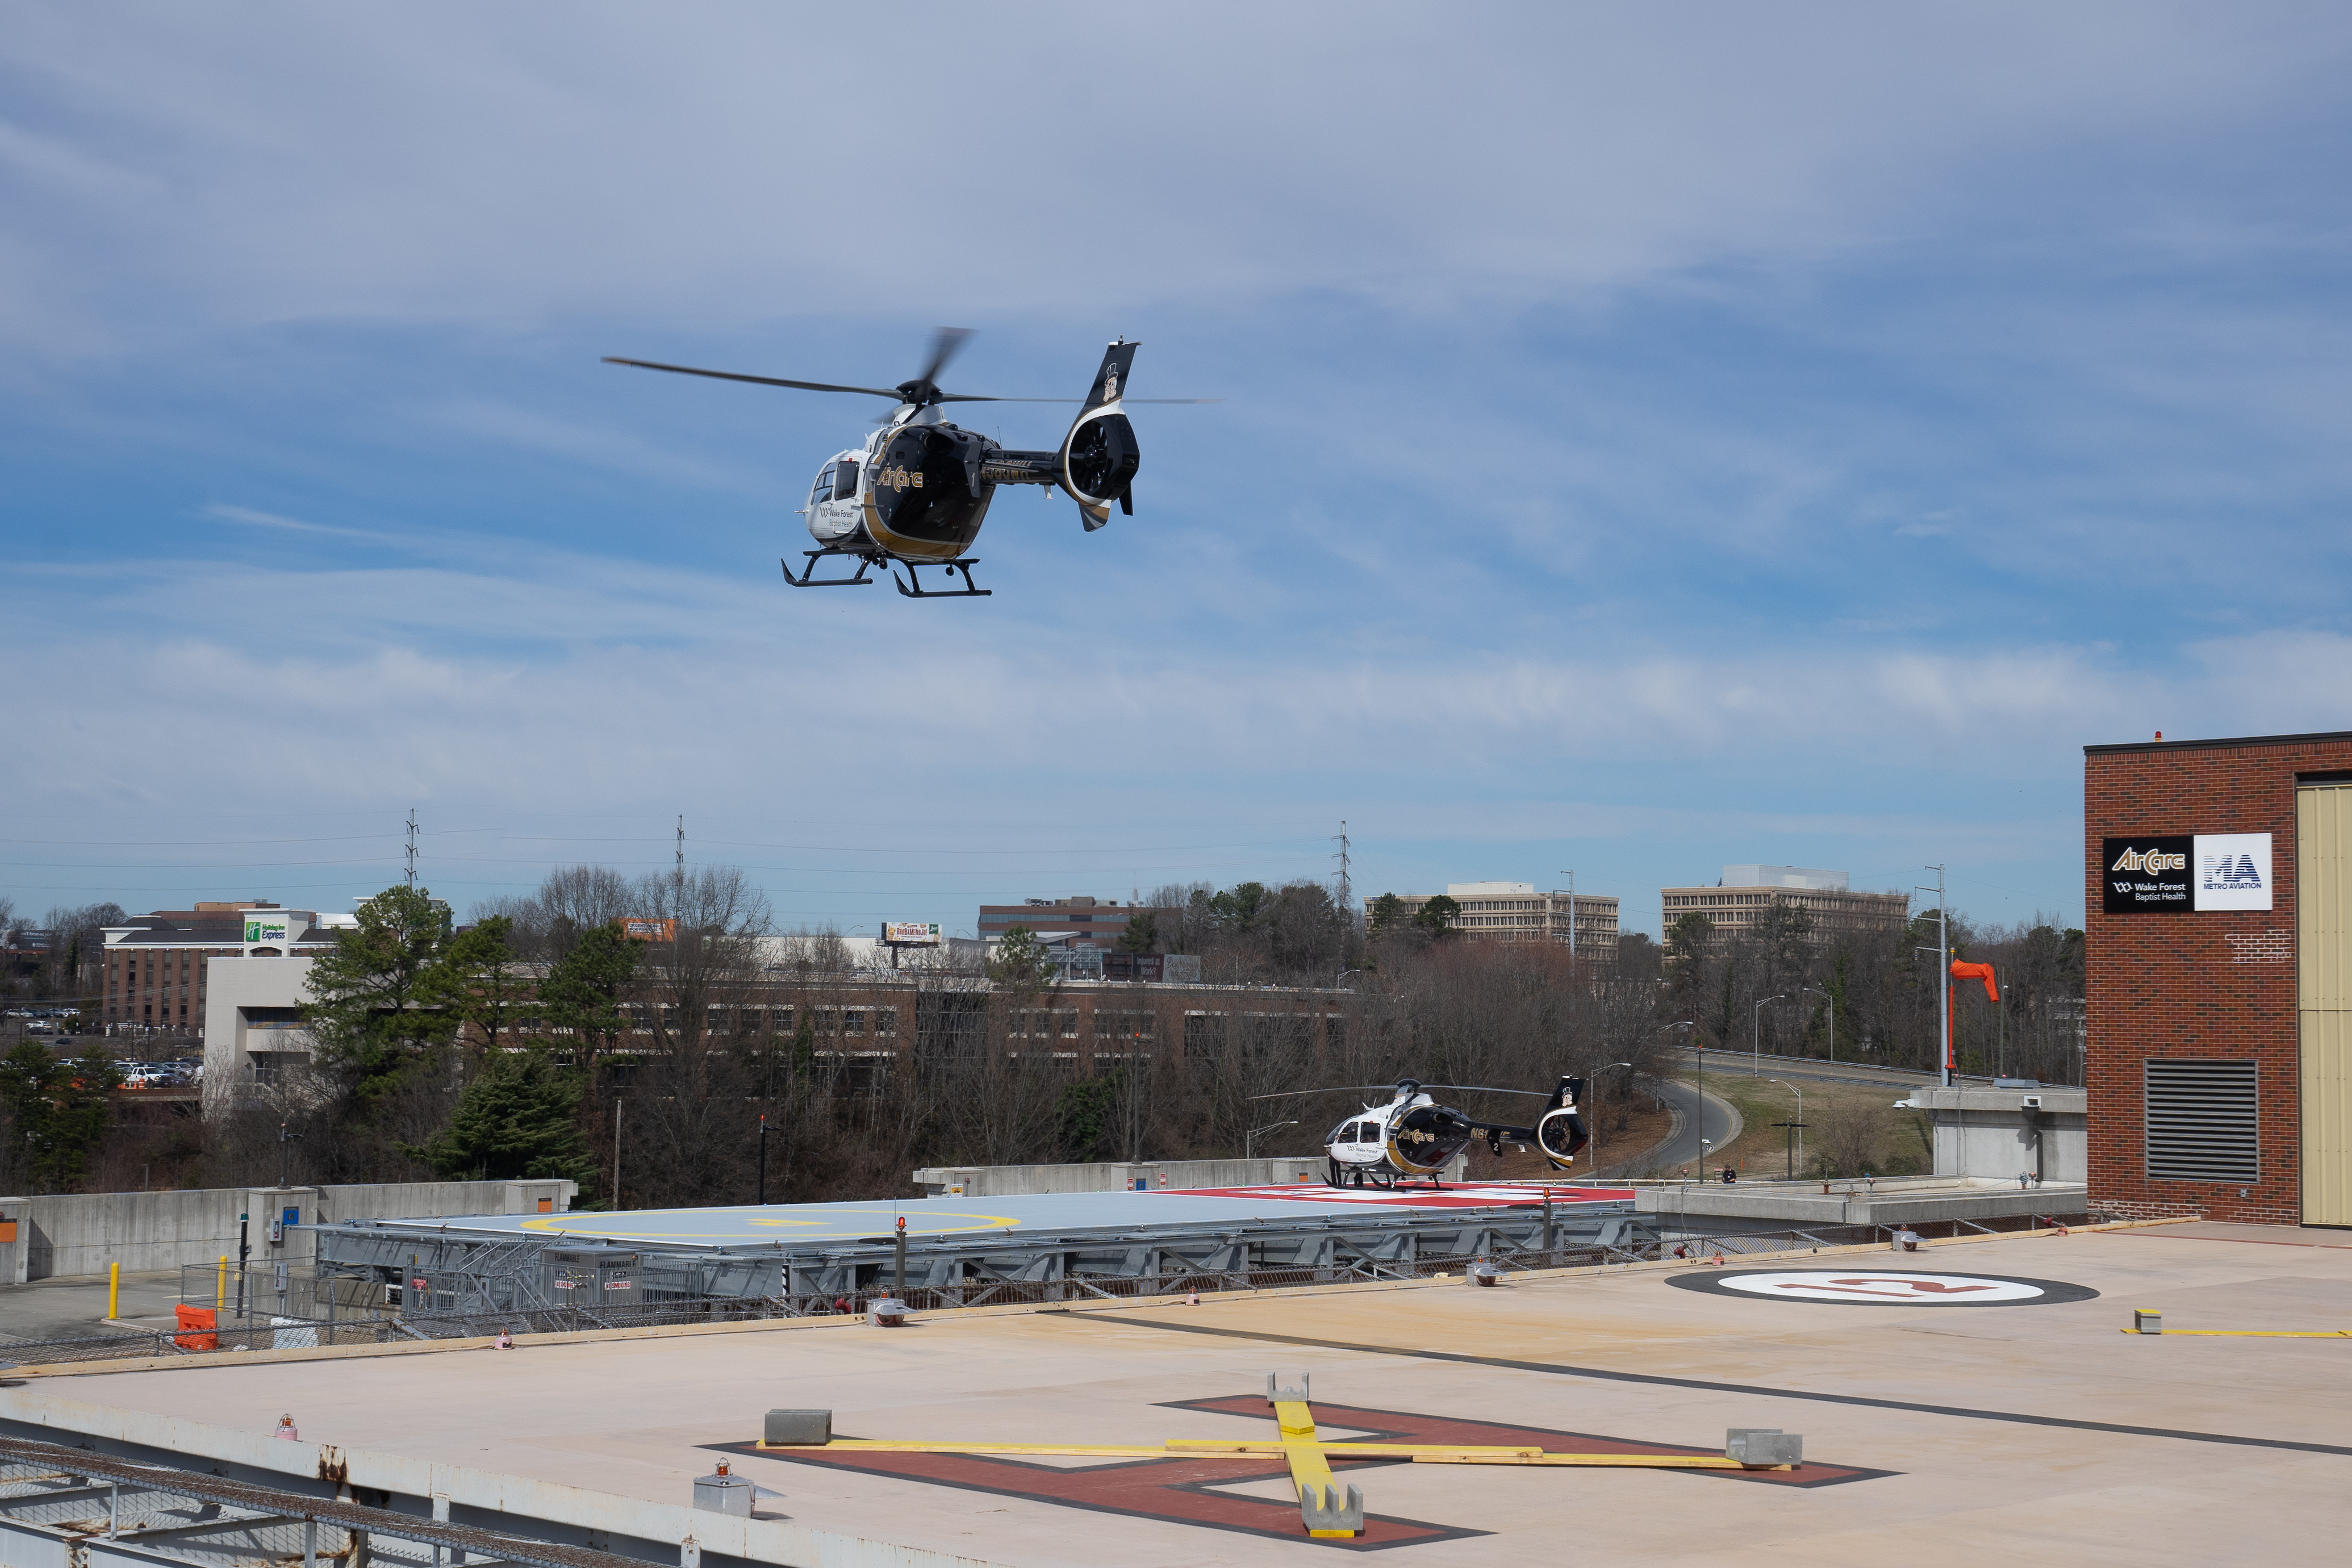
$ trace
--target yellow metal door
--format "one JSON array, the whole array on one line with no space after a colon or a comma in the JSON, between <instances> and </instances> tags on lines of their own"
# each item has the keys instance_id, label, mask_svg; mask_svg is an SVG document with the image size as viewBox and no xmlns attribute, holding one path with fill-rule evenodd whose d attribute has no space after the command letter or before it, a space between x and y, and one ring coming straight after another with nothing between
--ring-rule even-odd
<instances>
[{"instance_id":1,"label":"yellow metal door","mask_svg":"<svg viewBox=\"0 0 2352 1568\"><path fill-rule=\"evenodd\" d=\"M2315 1225L2352 1226L2352 784L2305 785L2298 789L2296 883L2303 1222Z\"/></svg>"}]
</instances>

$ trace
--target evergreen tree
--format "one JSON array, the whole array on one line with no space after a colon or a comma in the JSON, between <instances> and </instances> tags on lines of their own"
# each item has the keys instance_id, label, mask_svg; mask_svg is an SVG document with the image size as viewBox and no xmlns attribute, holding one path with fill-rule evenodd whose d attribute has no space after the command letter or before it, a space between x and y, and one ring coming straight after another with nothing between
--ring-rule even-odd
<instances>
[{"instance_id":1,"label":"evergreen tree","mask_svg":"<svg viewBox=\"0 0 2352 1568\"><path fill-rule=\"evenodd\" d=\"M1005 932L994 955L986 961L986 972L992 980L1013 987L1016 991L1029 990L1050 982L1055 975L1049 950L1036 939L1034 933L1025 925L1014 925Z\"/></svg>"},{"instance_id":2,"label":"evergreen tree","mask_svg":"<svg viewBox=\"0 0 2352 1568\"><path fill-rule=\"evenodd\" d=\"M424 1146L407 1150L446 1179L489 1180L567 1178L579 1182L584 1195L593 1184L595 1170L578 1119L579 1084L553 1067L541 1049L490 1052L463 1093L450 1124Z\"/></svg>"},{"instance_id":3,"label":"evergreen tree","mask_svg":"<svg viewBox=\"0 0 2352 1568\"><path fill-rule=\"evenodd\" d=\"M443 1003L454 1010L462 1023L473 1025L487 1048L497 1050L504 1034L524 1023L530 1015L530 990L517 972L518 957L511 946L512 920L506 915L490 915L453 936L446 945L438 977Z\"/></svg>"},{"instance_id":4,"label":"evergreen tree","mask_svg":"<svg viewBox=\"0 0 2352 1568\"><path fill-rule=\"evenodd\" d=\"M614 1050L631 1025L621 1006L621 994L635 976L645 944L626 938L616 926L606 925L589 929L571 950L551 967L538 988L538 1001L549 1025L570 1031L577 1043L574 1061L591 1081L598 1054Z\"/></svg>"},{"instance_id":5,"label":"evergreen tree","mask_svg":"<svg viewBox=\"0 0 2352 1568\"><path fill-rule=\"evenodd\" d=\"M1152 912L1145 910L1129 916L1126 929L1117 943L1118 950L1123 953L1140 955L1152 953L1160 944L1156 918Z\"/></svg>"},{"instance_id":6,"label":"evergreen tree","mask_svg":"<svg viewBox=\"0 0 2352 1568\"><path fill-rule=\"evenodd\" d=\"M107 1094L121 1082L119 1071L95 1040L72 1062L59 1062L38 1042L25 1040L0 1061L0 1105L6 1106L13 1133L13 1155L22 1159L24 1185L37 1192L71 1189L84 1176L90 1154L104 1134L111 1117Z\"/></svg>"},{"instance_id":7,"label":"evergreen tree","mask_svg":"<svg viewBox=\"0 0 2352 1568\"><path fill-rule=\"evenodd\" d=\"M365 1103L379 1101L413 1068L433 1058L455 1035L462 1020L446 965L451 928L448 907L420 889L396 885L359 905L357 928L340 932L333 950L314 960L307 982L311 999L304 1008L304 1020L318 1043L320 1061L348 1072L354 1093Z\"/></svg>"}]
</instances>

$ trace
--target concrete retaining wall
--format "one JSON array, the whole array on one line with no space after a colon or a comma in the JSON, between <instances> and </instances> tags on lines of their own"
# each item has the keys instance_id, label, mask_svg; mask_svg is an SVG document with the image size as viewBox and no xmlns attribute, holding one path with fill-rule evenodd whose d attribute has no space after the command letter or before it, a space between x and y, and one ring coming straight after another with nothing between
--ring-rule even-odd
<instances>
[{"instance_id":1,"label":"concrete retaining wall","mask_svg":"<svg viewBox=\"0 0 2352 1568\"><path fill-rule=\"evenodd\" d=\"M1961 1088L1920 1087L1910 1092L1906 1103L1931 1113L1937 1176L2013 1180L2019 1174L2039 1174L2048 1182L2082 1183L2087 1180L2086 1091L2079 1088L1999 1089L1971 1086ZM2029 1096L2042 1102L2030 1122L2023 1103Z\"/></svg>"},{"instance_id":2,"label":"concrete retaining wall","mask_svg":"<svg viewBox=\"0 0 2352 1568\"><path fill-rule=\"evenodd\" d=\"M913 1171L912 1179L927 1197L947 1196L960 1185L961 1197L980 1197L1040 1194L1131 1190L1140 1182L1152 1190L1324 1183L1328 1158L1320 1154L1274 1158L1014 1166L988 1167L932 1167ZM1467 1159L1458 1157L1441 1177L1449 1183L1463 1180Z\"/></svg>"},{"instance_id":3,"label":"concrete retaining wall","mask_svg":"<svg viewBox=\"0 0 2352 1568\"><path fill-rule=\"evenodd\" d=\"M23 1283L47 1277L102 1275L112 1263L130 1272L173 1268L237 1258L240 1214L247 1215L252 1264L309 1264L315 1254L314 1237L305 1227L357 1218L432 1218L478 1215L568 1211L578 1186L568 1179L523 1181L382 1184L295 1188L204 1189L159 1193L68 1194L0 1198L0 1283Z\"/></svg>"}]
</instances>

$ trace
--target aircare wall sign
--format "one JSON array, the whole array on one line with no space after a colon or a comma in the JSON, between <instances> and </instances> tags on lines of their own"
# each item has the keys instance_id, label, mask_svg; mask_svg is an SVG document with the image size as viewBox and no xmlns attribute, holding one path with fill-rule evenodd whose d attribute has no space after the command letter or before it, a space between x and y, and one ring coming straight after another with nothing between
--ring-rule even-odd
<instances>
[{"instance_id":1,"label":"aircare wall sign","mask_svg":"<svg viewBox=\"0 0 2352 1568\"><path fill-rule=\"evenodd\" d=\"M2109 914L2272 909L2273 836L2267 833L2145 835L2105 838L2102 858L2103 912Z\"/></svg>"}]
</instances>

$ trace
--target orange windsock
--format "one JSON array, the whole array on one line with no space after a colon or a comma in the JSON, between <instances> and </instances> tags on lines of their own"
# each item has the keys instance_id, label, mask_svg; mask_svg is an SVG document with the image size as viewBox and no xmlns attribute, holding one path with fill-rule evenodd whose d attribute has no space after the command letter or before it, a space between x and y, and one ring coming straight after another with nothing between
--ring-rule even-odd
<instances>
[{"instance_id":1,"label":"orange windsock","mask_svg":"<svg viewBox=\"0 0 2352 1568\"><path fill-rule=\"evenodd\" d=\"M1950 974L1956 979L1977 978L1982 980L1989 1001L1998 1003L2000 999L1997 988L1994 967L1990 964L1973 963L1956 960L1950 964Z\"/></svg>"}]
</instances>

